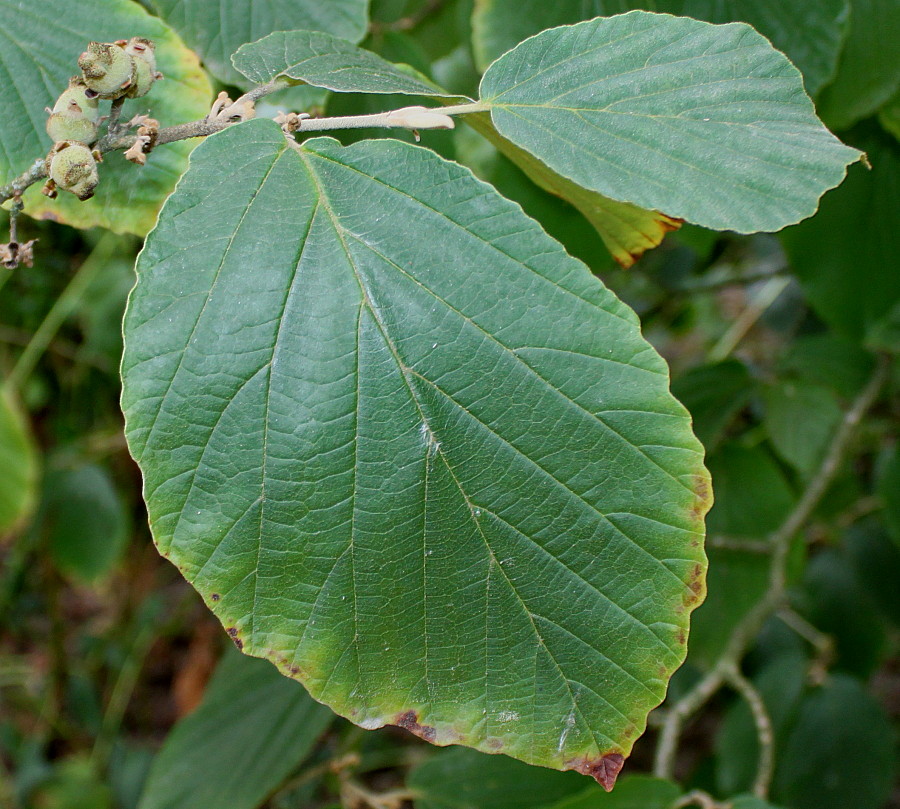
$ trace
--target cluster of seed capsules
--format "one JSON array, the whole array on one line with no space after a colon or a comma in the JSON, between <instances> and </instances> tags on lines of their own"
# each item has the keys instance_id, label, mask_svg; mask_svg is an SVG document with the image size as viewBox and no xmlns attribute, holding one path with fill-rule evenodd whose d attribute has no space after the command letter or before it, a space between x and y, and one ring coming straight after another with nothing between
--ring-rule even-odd
<instances>
[{"instance_id":1,"label":"cluster of seed capsules","mask_svg":"<svg viewBox=\"0 0 900 809\"><path fill-rule=\"evenodd\" d=\"M43 193L55 198L58 188L69 191L83 201L92 197L99 180L97 169L100 153L91 148L98 138L101 120L98 100L105 99L137 98L147 94L154 82L163 76L156 69L155 46L151 40L139 37L109 43L91 42L77 60L83 75L71 78L68 87L57 100L45 126L54 143L45 161L48 180Z\"/></svg>"}]
</instances>

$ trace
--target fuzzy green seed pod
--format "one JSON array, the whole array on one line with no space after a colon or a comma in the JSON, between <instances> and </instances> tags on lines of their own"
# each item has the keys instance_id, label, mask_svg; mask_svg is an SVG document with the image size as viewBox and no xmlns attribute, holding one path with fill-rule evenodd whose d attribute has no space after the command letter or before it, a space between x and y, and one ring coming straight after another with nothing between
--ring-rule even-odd
<instances>
[{"instance_id":1,"label":"fuzzy green seed pod","mask_svg":"<svg viewBox=\"0 0 900 809\"><path fill-rule=\"evenodd\" d=\"M78 60L89 94L95 93L100 99L116 99L126 94L134 80L135 67L133 58L117 43L102 43L90 42L86 51L79 56Z\"/></svg>"},{"instance_id":2,"label":"fuzzy green seed pod","mask_svg":"<svg viewBox=\"0 0 900 809\"><path fill-rule=\"evenodd\" d=\"M84 144L64 141L55 145L46 158L46 165L48 176L58 188L70 191L81 200L86 200L92 197L99 180L94 153Z\"/></svg>"},{"instance_id":3,"label":"fuzzy green seed pod","mask_svg":"<svg viewBox=\"0 0 900 809\"><path fill-rule=\"evenodd\" d=\"M148 93L154 81L163 76L156 69L155 44L149 39L138 37L134 37L124 45L126 53L133 58L135 69L134 82L128 91L127 96L133 98L142 97Z\"/></svg>"},{"instance_id":4,"label":"fuzzy green seed pod","mask_svg":"<svg viewBox=\"0 0 900 809\"><path fill-rule=\"evenodd\" d=\"M46 125L47 132L54 142L67 141L75 141L90 145L97 139L100 117L97 98L86 96L86 86L80 76L70 79L69 87L57 99Z\"/></svg>"}]
</instances>

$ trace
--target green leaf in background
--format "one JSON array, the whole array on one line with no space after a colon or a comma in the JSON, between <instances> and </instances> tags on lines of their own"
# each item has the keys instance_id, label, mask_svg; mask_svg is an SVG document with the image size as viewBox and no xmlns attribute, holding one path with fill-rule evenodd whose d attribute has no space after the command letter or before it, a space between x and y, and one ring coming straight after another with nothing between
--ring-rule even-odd
<instances>
[{"instance_id":1,"label":"green leaf in background","mask_svg":"<svg viewBox=\"0 0 900 809\"><path fill-rule=\"evenodd\" d=\"M880 110L878 116L881 124L887 131L891 133L898 139L900 139L900 88L894 95Z\"/></svg>"},{"instance_id":2,"label":"green leaf in background","mask_svg":"<svg viewBox=\"0 0 900 809\"><path fill-rule=\"evenodd\" d=\"M694 430L709 452L715 447L734 418L747 404L756 386L745 364L737 360L729 360L715 364L700 366L690 370L673 381L672 392L691 412Z\"/></svg>"},{"instance_id":3,"label":"green leaf in background","mask_svg":"<svg viewBox=\"0 0 900 809\"><path fill-rule=\"evenodd\" d=\"M709 535L739 542L743 540L762 540L783 522L793 505L794 496L781 470L768 453L761 447L746 448L732 442L724 445L708 459L708 464L714 483L716 502L707 519ZM713 665L724 650L732 631L767 591L769 579L769 556L749 551L711 547L707 600L694 616L690 643L690 661L703 668Z\"/></svg>"},{"instance_id":4,"label":"green leaf in background","mask_svg":"<svg viewBox=\"0 0 900 809\"><path fill-rule=\"evenodd\" d=\"M226 83L246 88L251 84L232 66L231 57L240 46L260 39L276 31L291 31L299 29L325 32L355 43L364 38L368 24L368 0L282 0L151 0L157 11L200 55L206 68L217 78Z\"/></svg>"},{"instance_id":5,"label":"green leaf in background","mask_svg":"<svg viewBox=\"0 0 900 809\"><path fill-rule=\"evenodd\" d=\"M896 626L900 626L900 589L896 586L900 578L900 550L892 541L884 527L876 520L868 520L852 526L847 532L842 542L842 546L851 560L855 574L866 589L869 596L881 611L884 616Z\"/></svg>"},{"instance_id":6,"label":"green leaf in background","mask_svg":"<svg viewBox=\"0 0 900 809\"><path fill-rule=\"evenodd\" d=\"M29 805L39 809L114 809L114 796L109 786L105 784L94 763L85 755L76 755L61 760L55 764L47 779L33 792Z\"/></svg>"},{"instance_id":7,"label":"green leaf in background","mask_svg":"<svg viewBox=\"0 0 900 809\"><path fill-rule=\"evenodd\" d=\"M783 381L770 385L763 391L766 410L764 423L771 442L778 454L805 477L811 476L820 465L831 440L842 419L843 413L835 395L826 387L813 383Z\"/></svg>"},{"instance_id":8,"label":"green leaf in background","mask_svg":"<svg viewBox=\"0 0 900 809\"><path fill-rule=\"evenodd\" d=\"M673 809L681 795L681 789L674 782L643 775L624 777L611 794L603 793L596 789L585 791L576 796L551 803L546 806L541 805L541 809ZM540 805L532 804L535 808Z\"/></svg>"},{"instance_id":9,"label":"green leaf in background","mask_svg":"<svg viewBox=\"0 0 900 809\"><path fill-rule=\"evenodd\" d=\"M52 472L46 475L44 501L41 509L43 526L49 552L58 568L64 573L83 583L93 583L107 575L118 563L126 547L129 535L130 521L110 475L104 468L93 464L87 464L79 467Z\"/></svg>"},{"instance_id":10,"label":"green leaf in background","mask_svg":"<svg viewBox=\"0 0 900 809\"><path fill-rule=\"evenodd\" d=\"M804 571L800 603L804 615L817 628L834 639L836 652L835 667L863 678L871 676L882 662L888 650L885 624L874 601L869 595L868 589L857 573L852 557L842 547L824 549L811 558Z\"/></svg>"},{"instance_id":11,"label":"green leaf in background","mask_svg":"<svg viewBox=\"0 0 900 809\"><path fill-rule=\"evenodd\" d=\"M415 794L414 803L416 809L530 809L549 806L565 798L582 792L586 788L584 779L573 773L562 773L544 768L532 767L503 755L488 755L464 748L453 748L439 751L413 769L407 779L407 788ZM616 795L627 780L623 779L616 787ZM594 785L594 792L605 794Z\"/></svg>"},{"instance_id":12,"label":"green leaf in background","mask_svg":"<svg viewBox=\"0 0 900 809\"><path fill-rule=\"evenodd\" d=\"M492 64L482 78L481 95L499 132L575 183L610 197L712 228L742 232L774 231L815 213L820 195L843 180L847 165L858 160L861 153L842 144L819 123L796 68L762 36L743 23L717 26L691 19L637 11L549 30L527 40Z\"/></svg>"},{"instance_id":13,"label":"green leaf in background","mask_svg":"<svg viewBox=\"0 0 900 809\"><path fill-rule=\"evenodd\" d=\"M807 91L812 95L835 76L840 52L846 32L849 15L849 0L797 0L787 3L776 0L634 0L528 0L512 4L504 0L476 0L473 16L473 45L478 63L483 69L519 42L545 29L601 16L610 16L637 9L670 13L715 23L746 22L770 40L774 46L785 53L803 74Z\"/></svg>"},{"instance_id":14,"label":"green leaf in background","mask_svg":"<svg viewBox=\"0 0 900 809\"><path fill-rule=\"evenodd\" d=\"M894 267L900 254L900 233L896 221L900 203L900 143L874 125L862 133L857 142L868 154L873 169L857 166L853 167L841 188L826 196L818 216L785 232L782 237L791 265L816 313L841 335L860 341L887 316L900 299L900 273L885 270Z\"/></svg>"},{"instance_id":15,"label":"green leaf in background","mask_svg":"<svg viewBox=\"0 0 900 809\"><path fill-rule=\"evenodd\" d=\"M893 729L882 707L856 678L835 673L823 686L812 691L800 706L797 719L778 756L773 791L774 799L794 809L880 809L890 795L896 766Z\"/></svg>"},{"instance_id":16,"label":"green leaf in background","mask_svg":"<svg viewBox=\"0 0 900 809\"><path fill-rule=\"evenodd\" d=\"M895 541L900 545L900 447L895 447L881 473L878 484L878 491L883 501L885 509L885 523Z\"/></svg>"},{"instance_id":17,"label":"green leaf in background","mask_svg":"<svg viewBox=\"0 0 900 809\"><path fill-rule=\"evenodd\" d=\"M641 337L637 317L520 210L467 171L427 150L387 138L343 147L328 137L289 145L277 124L257 119L207 138L143 250L126 318L123 403L130 449L143 470L151 525L161 552L176 563L247 652L270 658L326 704L364 727L399 724L438 744L464 744L554 767L590 773L608 786L684 656L689 615L704 593L703 515L708 505L708 480L686 410L669 395L665 363Z\"/></svg>"},{"instance_id":18,"label":"green leaf in background","mask_svg":"<svg viewBox=\"0 0 900 809\"><path fill-rule=\"evenodd\" d=\"M841 55L836 79L823 90L817 104L819 114L829 127L839 131L847 128L876 111L900 90L900 4L894 0L850 0L851 9L849 31L844 49Z\"/></svg>"},{"instance_id":19,"label":"green leaf in background","mask_svg":"<svg viewBox=\"0 0 900 809\"><path fill-rule=\"evenodd\" d=\"M286 76L294 80L340 92L356 92L429 96L453 96L416 77L410 68L402 69L372 52L357 47L348 41L320 32L298 30L273 33L257 41L242 46L232 57L233 66L253 83L265 83L279 76Z\"/></svg>"},{"instance_id":20,"label":"green leaf in background","mask_svg":"<svg viewBox=\"0 0 900 809\"><path fill-rule=\"evenodd\" d=\"M236 809L255 809L303 761L334 717L329 710L312 700L300 685L284 678L270 664L231 652L220 662L199 707L175 726L154 761L137 809L196 809L200 807Z\"/></svg>"},{"instance_id":21,"label":"green leaf in background","mask_svg":"<svg viewBox=\"0 0 900 809\"><path fill-rule=\"evenodd\" d=\"M618 202L593 191L583 188L555 171L528 152L520 148L499 134L487 113L465 115L464 121L483 136L541 188L567 201L581 213L595 228L613 257L624 268L631 267L643 253L659 244L667 233L680 227L681 222L656 211L646 210L630 203Z\"/></svg>"},{"instance_id":22,"label":"green leaf in background","mask_svg":"<svg viewBox=\"0 0 900 809\"><path fill-rule=\"evenodd\" d=\"M0 30L16 31L16 47L5 48L0 68L0 106L5 112L0 134L0 183L4 183L28 169L36 159L45 157L53 142L45 132L46 110L66 87L70 76L78 73L76 59L90 41L111 41L138 35L155 41L159 68L167 78L155 84L149 96L125 102L123 120L148 110L165 126L182 123L202 117L209 109L212 89L195 56L169 27L130 0L97 0L79 5L76 14L69 0L41 0L27 4L0 0ZM24 195L27 214L85 228L99 225L119 233L147 234L164 199L170 194L185 167L193 142L183 141L155 151L141 169L125 160L120 152L106 155L96 196L84 203L64 192L54 201L41 194L37 184Z\"/></svg>"},{"instance_id":23,"label":"green leaf in background","mask_svg":"<svg viewBox=\"0 0 900 809\"><path fill-rule=\"evenodd\" d=\"M30 432L30 428L13 394L0 385L0 469L4 470L0 480L0 537L11 531L25 519L34 507L37 493L38 467L38 457Z\"/></svg>"},{"instance_id":24,"label":"green leaf in background","mask_svg":"<svg viewBox=\"0 0 900 809\"><path fill-rule=\"evenodd\" d=\"M828 387L842 397L848 400L856 396L870 378L875 366L875 360L872 354L850 339L827 332L799 337L789 344L779 360L779 375L800 379L805 382Z\"/></svg>"}]
</instances>

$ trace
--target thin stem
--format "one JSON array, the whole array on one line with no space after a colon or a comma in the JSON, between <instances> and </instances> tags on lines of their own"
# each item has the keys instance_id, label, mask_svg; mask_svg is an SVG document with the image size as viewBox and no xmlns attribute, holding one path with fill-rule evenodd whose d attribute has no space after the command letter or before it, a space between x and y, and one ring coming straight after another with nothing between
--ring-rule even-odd
<instances>
[{"instance_id":1,"label":"thin stem","mask_svg":"<svg viewBox=\"0 0 900 809\"><path fill-rule=\"evenodd\" d=\"M124 97L112 100L111 105L110 114L107 120L107 133L111 138L119 134L121 112L125 101Z\"/></svg>"},{"instance_id":2,"label":"thin stem","mask_svg":"<svg viewBox=\"0 0 900 809\"><path fill-rule=\"evenodd\" d=\"M752 712L759 745L759 753L756 776L754 781L753 792L759 798L766 799L771 783L774 766L774 734L772 722L762 696L756 688L740 671L736 664L725 667L725 679L746 701Z\"/></svg>"},{"instance_id":3,"label":"thin stem","mask_svg":"<svg viewBox=\"0 0 900 809\"><path fill-rule=\"evenodd\" d=\"M49 311L15 364L6 381L6 386L12 390L19 389L24 381L28 378L65 320L70 316L95 278L105 266L120 242L120 237L107 232L98 242Z\"/></svg>"},{"instance_id":4,"label":"thin stem","mask_svg":"<svg viewBox=\"0 0 900 809\"><path fill-rule=\"evenodd\" d=\"M806 524L837 473L851 443L858 424L875 402L879 393L889 376L890 358L881 354L872 376L846 412L816 473L811 479L796 505L781 525L768 539L772 552L769 586L765 595L733 631L725 650L708 674L669 709L664 720L657 745L654 774L666 778L671 777L681 731L684 723L706 703L726 681L727 674L735 670L767 619L785 606L787 565L792 539Z\"/></svg>"}]
</instances>

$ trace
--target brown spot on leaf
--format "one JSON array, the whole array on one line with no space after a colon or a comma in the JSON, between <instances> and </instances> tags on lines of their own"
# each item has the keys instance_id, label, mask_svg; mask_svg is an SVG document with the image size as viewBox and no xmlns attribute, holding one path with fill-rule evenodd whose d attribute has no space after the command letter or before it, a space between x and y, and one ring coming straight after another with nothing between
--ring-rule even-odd
<instances>
[{"instance_id":1,"label":"brown spot on leaf","mask_svg":"<svg viewBox=\"0 0 900 809\"><path fill-rule=\"evenodd\" d=\"M417 736L429 742L435 742L436 734L435 728L427 725L423 725L418 722L418 713L412 709L398 715L393 724L405 729Z\"/></svg>"},{"instance_id":2,"label":"brown spot on leaf","mask_svg":"<svg viewBox=\"0 0 900 809\"><path fill-rule=\"evenodd\" d=\"M592 776L607 792L611 791L624 764L624 756L618 753L609 753L595 760L583 759L578 759L566 762L566 768L574 770L582 774Z\"/></svg>"},{"instance_id":3,"label":"brown spot on leaf","mask_svg":"<svg viewBox=\"0 0 900 809\"><path fill-rule=\"evenodd\" d=\"M686 635L683 629L679 629L676 634L676 641L681 645L685 644L686 640Z\"/></svg>"},{"instance_id":4,"label":"brown spot on leaf","mask_svg":"<svg viewBox=\"0 0 900 809\"><path fill-rule=\"evenodd\" d=\"M503 740L499 738L495 737L488 737L486 740L487 746L493 750L499 751L503 748L504 744Z\"/></svg>"},{"instance_id":5,"label":"brown spot on leaf","mask_svg":"<svg viewBox=\"0 0 900 809\"><path fill-rule=\"evenodd\" d=\"M233 641L235 645L239 650L243 650L243 642L238 636L238 629L235 627L227 627L226 631Z\"/></svg>"}]
</instances>

